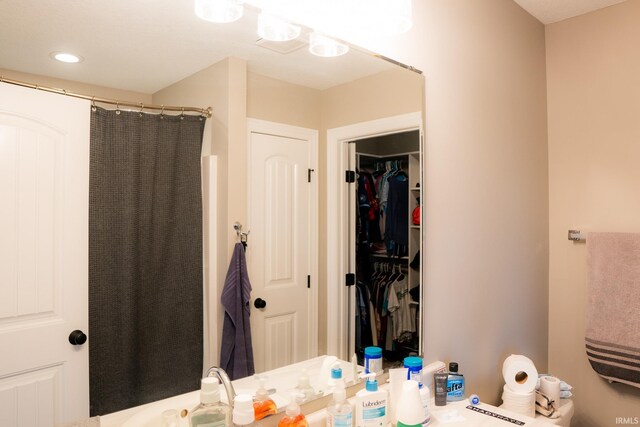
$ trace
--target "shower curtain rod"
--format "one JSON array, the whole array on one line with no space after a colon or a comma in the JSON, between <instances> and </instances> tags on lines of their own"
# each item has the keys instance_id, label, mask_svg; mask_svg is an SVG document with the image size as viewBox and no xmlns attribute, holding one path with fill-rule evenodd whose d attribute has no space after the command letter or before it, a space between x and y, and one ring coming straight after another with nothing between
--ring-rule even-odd
<instances>
[{"instance_id":1,"label":"shower curtain rod","mask_svg":"<svg viewBox=\"0 0 640 427\"><path fill-rule=\"evenodd\" d=\"M208 118L212 117L212 111L211 106L205 109L194 107L182 107L159 105L148 105L141 103L137 103L81 94L72 92L62 89L29 83L6 78L0 75L0 83L6 83L29 88L87 100L92 101L92 104L98 103L116 105L118 110L120 106L138 108L141 113L144 110L160 110L161 114L167 111L184 113L189 112L198 113Z\"/></svg>"}]
</instances>

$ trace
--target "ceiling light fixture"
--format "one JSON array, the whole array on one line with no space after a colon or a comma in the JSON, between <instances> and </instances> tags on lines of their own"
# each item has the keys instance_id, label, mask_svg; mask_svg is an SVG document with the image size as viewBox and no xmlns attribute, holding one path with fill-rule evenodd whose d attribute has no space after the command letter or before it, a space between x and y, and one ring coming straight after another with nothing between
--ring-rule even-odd
<instances>
[{"instance_id":1,"label":"ceiling light fixture","mask_svg":"<svg viewBox=\"0 0 640 427\"><path fill-rule=\"evenodd\" d=\"M195 0L195 12L198 17L205 20L216 23L227 23L235 21L239 19L243 16L244 9L242 0Z\"/></svg>"},{"instance_id":2,"label":"ceiling light fixture","mask_svg":"<svg viewBox=\"0 0 640 427\"><path fill-rule=\"evenodd\" d=\"M301 27L294 25L279 17L270 13L262 11L258 18L258 35L262 38L271 41L283 42L295 39L300 35Z\"/></svg>"},{"instance_id":3,"label":"ceiling light fixture","mask_svg":"<svg viewBox=\"0 0 640 427\"><path fill-rule=\"evenodd\" d=\"M78 63L82 61L83 59L82 57L70 53L62 52L53 52L50 54L51 58L52 58L58 61L66 63Z\"/></svg>"},{"instance_id":4,"label":"ceiling light fixture","mask_svg":"<svg viewBox=\"0 0 640 427\"><path fill-rule=\"evenodd\" d=\"M349 50L349 46L334 39L328 37L318 32L314 32L310 34L309 51L314 55L322 57L337 57L346 54Z\"/></svg>"},{"instance_id":5,"label":"ceiling light fixture","mask_svg":"<svg viewBox=\"0 0 640 427\"><path fill-rule=\"evenodd\" d=\"M384 16L382 20L382 33L389 35L396 35L404 33L410 30L413 24L412 17L412 0L387 0L384 6L382 15Z\"/></svg>"}]
</instances>

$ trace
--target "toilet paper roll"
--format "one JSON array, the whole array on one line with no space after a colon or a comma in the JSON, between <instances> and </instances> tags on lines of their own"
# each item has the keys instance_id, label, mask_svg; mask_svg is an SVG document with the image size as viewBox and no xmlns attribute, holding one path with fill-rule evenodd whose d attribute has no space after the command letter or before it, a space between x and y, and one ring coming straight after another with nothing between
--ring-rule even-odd
<instances>
[{"instance_id":1,"label":"toilet paper roll","mask_svg":"<svg viewBox=\"0 0 640 427\"><path fill-rule=\"evenodd\" d=\"M504 360L502 372L506 385L513 391L519 393L529 393L535 390L538 377L538 372L533 362L525 356L521 355L512 355Z\"/></svg>"},{"instance_id":2,"label":"toilet paper roll","mask_svg":"<svg viewBox=\"0 0 640 427\"><path fill-rule=\"evenodd\" d=\"M559 409L560 397L560 390L561 382L558 378L550 376L545 376L540 379L540 391L545 395L551 400L554 401L552 405L555 409Z\"/></svg>"},{"instance_id":3,"label":"toilet paper roll","mask_svg":"<svg viewBox=\"0 0 640 427\"><path fill-rule=\"evenodd\" d=\"M503 403L500 407L507 409L511 411L531 417L535 417L535 400L536 392L534 391L523 393L514 392L505 384L502 396Z\"/></svg>"}]
</instances>

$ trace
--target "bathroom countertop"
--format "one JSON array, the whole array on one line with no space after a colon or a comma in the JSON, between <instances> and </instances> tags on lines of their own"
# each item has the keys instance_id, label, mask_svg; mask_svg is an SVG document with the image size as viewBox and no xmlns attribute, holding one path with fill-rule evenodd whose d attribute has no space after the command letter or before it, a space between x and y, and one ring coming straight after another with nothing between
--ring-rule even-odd
<instances>
[{"instance_id":1,"label":"bathroom countertop","mask_svg":"<svg viewBox=\"0 0 640 427\"><path fill-rule=\"evenodd\" d=\"M448 403L446 406L438 407L432 404L430 408L431 416L432 420L430 426L449 427L506 427L511 426L515 427L519 426L524 427L553 427L553 425L543 420L532 418L484 403L472 407L466 399L460 402Z\"/></svg>"},{"instance_id":2,"label":"bathroom countertop","mask_svg":"<svg viewBox=\"0 0 640 427\"><path fill-rule=\"evenodd\" d=\"M432 398L430 410L431 418L430 427L517 427L554 427L554 425L542 420L532 418L522 415L487 404L482 403L475 406L476 410L467 408L470 406L466 399L460 402L450 403L443 407L436 407ZM326 411L322 410L307 415L307 419L310 427L326 427ZM348 400L352 402L353 398ZM389 426L393 426L390 422Z\"/></svg>"}]
</instances>

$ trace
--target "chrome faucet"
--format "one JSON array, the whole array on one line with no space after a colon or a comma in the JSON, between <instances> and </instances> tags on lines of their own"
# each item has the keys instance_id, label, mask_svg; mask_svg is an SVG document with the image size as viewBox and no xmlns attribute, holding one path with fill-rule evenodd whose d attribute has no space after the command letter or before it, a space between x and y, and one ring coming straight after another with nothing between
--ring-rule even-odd
<instances>
[{"instance_id":1,"label":"chrome faucet","mask_svg":"<svg viewBox=\"0 0 640 427\"><path fill-rule=\"evenodd\" d=\"M225 388L228 400L228 405L233 406L236 395L233 385L227 373L223 369L219 367L214 366L209 368L206 375L208 377L214 376L218 378L220 382Z\"/></svg>"}]
</instances>

